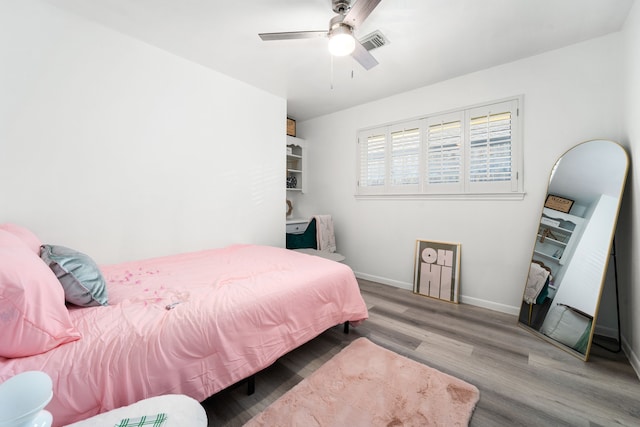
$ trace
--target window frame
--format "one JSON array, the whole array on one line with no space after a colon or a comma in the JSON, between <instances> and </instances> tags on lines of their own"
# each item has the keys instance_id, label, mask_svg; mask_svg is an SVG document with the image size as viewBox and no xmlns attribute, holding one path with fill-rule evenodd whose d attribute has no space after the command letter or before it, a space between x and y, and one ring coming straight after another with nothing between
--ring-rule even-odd
<instances>
[{"instance_id":1,"label":"window frame","mask_svg":"<svg viewBox=\"0 0 640 427\"><path fill-rule=\"evenodd\" d=\"M522 147L523 95L512 97L413 118L362 129L357 132L356 145L356 198L410 198L481 199L524 199L524 193ZM470 182L470 157L471 145L470 136L471 118L486 114L491 120L491 114L503 112L507 110L512 114L507 118L510 128L509 140L510 156L510 179L502 181L492 181ZM429 128L439 122L444 123L461 119L461 152L460 166L461 182L445 183L428 183ZM413 129L419 127L419 185L391 185L391 133L401 129ZM372 135L385 136L384 185L360 185L363 181L363 171L368 170L366 160L361 157L368 148L366 137ZM488 132L486 147L500 146Z\"/></svg>"}]
</instances>

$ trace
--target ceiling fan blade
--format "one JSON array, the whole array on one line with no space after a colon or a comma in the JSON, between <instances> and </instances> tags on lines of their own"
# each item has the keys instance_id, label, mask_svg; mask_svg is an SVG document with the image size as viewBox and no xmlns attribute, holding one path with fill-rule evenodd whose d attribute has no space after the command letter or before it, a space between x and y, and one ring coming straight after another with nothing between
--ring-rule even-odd
<instances>
[{"instance_id":1,"label":"ceiling fan blade","mask_svg":"<svg viewBox=\"0 0 640 427\"><path fill-rule=\"evenodd\" d=\"M378 65L378 61L371 54L362 44L357 41L356 42L355 48L351 56L358 62L367 70L369 70L375 66Z\"/></svg>"},{"instance_id":2,"label":"ceiling fan blade","mask_svg":"<svg viewBox=\"0 0 640 427\"><path fill-rule=\"evenodd\" d=\"M357 0L346 15L343 21L341 21L345 23L352 27L358 27L371 13L378 5L382 0Z\"/></svg>"},{"instance_id":3,"label":"ceiling fan blade","mask_svg":"<svg viewBox=\"0 0 640 427\"><path fill-rule=\"evenodd\" d=\"M263 33L258 34L263 41L285 40L298 39L303 39L325 37L328 35L328 31L299 31L295 32L285 32Z\"/></svg>"}]
</instances>

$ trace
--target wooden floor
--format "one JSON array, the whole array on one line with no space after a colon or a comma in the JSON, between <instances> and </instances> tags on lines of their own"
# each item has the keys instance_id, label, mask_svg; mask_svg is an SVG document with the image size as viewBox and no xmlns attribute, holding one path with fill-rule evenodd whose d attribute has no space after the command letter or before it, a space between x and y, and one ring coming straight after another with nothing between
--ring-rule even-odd
<instances>
[{"instance_id":1,"label":"wooden floor","mask_svg":"<svg viewBox=\"0 0 640 427\"><path fill-rule=\"evenodd\" d=\"M584 362L534 336L517 326L516 317L464 304L456 305L419 296L408 291L359 279L362 294L369 309L369 319L345 336L341 327L333 328L283 358L256 376L256 393L249 397L246 393L246 385L237 385L215 395L203 402L209 418L209 426L240 426L320 366L356 338L363 336L382 346L473 384L480 389L480 400L471 420L470 426L640 426L640 381L622 352L613 353L594 345L589 361Z\"/></svg>"}]
</instances>

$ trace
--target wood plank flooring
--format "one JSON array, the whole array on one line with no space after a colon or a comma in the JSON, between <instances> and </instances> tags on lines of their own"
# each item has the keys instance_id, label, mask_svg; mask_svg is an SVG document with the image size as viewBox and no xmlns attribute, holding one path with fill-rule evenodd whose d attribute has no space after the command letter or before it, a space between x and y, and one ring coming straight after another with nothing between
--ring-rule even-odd
<instances>
[{"instance_id":1,"label":"wood plank flooring","mask_svg":"<svg viewBox=\"0 0 640 427\"><path fill-rule=\"evenodd\" d=\"M356 338L363 336L377 344L473 384L480 389L480 400L471 420L470 426L640 426L640 381L622 352L614 353L593 345L589 362L584 362L534 336L516 325L516 317L464 304L457 305L422 297L409 291L359 279L361 291L369 309L370 318L346 336L338 325L287 355L256 376L256 393L249 397L246 393L246 385L240 384L218 393L203 402L211 426L240 426L314 371Z\"/></svg>"}]
</instances>

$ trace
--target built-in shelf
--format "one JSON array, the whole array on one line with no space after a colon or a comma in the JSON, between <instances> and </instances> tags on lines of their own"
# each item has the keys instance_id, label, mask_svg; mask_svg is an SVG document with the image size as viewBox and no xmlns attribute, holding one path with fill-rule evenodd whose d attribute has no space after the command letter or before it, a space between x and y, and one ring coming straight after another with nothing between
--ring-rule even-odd
<instances>
[{"instance_id":1,"label":"built-in shelf","mask_svg":"<svg viewBox=\"0 0 640 427\"><path fill-rule=\"evenodd\" d=\"M539 225L536 242L534 250L534 254L547 260L551 260L561 265L565 263L567 258L570 256L572 247L575 243L575 235L579 230L584 220L580 217L565 213L555 211L545 208Z\"/></svg>"},{"instance_id":2,"label":"built-in shelf","mask_svg":"<svg viewBox=\"0 0 640 427\"><path fill-rule=\"evenodd\" d=\"M304 139L295 137L287 136L286 175L286 191L299 192L305 193L306 188L306 161L305 156L306 144Z\"/></svg>"}]
</instances>

